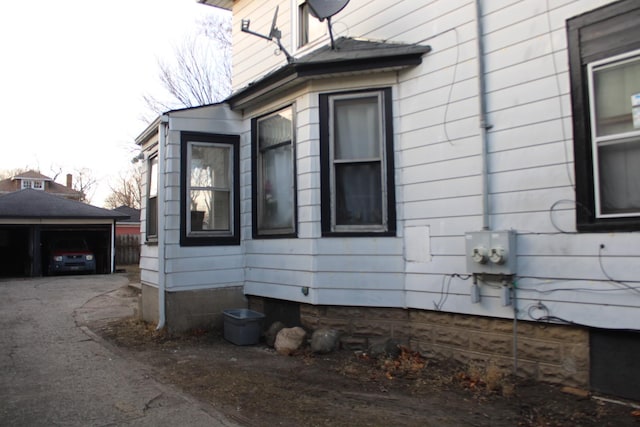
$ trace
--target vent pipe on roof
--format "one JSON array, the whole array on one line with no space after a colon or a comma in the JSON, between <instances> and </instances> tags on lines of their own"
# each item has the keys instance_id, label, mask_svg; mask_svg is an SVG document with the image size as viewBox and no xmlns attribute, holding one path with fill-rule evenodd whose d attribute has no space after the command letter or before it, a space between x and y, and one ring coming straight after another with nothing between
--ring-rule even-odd
<instances>
[{"instance_id":1,"label":"vent pipe on roof","mask_svg":"<svg viewBox=\"0 0 640 427\"><path fill-rule=\"evenodd\" d=\"M72 189L72 185L73 181L72 174L67 174L66 177L66 186L70 189Z\"/></svg>"}]
</instances>

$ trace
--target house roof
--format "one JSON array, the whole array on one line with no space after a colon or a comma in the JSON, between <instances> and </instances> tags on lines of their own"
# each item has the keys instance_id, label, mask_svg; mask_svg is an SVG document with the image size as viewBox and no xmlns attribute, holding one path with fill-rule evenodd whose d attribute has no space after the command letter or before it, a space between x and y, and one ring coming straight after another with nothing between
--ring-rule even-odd
<instances>
[{"instance_id":1,"label":"house roof","mask_svg":"<svg viewBox=\"0 0 640 427\"><path fill-rule=\"evenodd\" d=\"M30 170L28 170L15 175L11 178L11 180L22 179L39 179L45 181L52 181L52 179L36 171Z\"/></svg>"},{"instance_id":2,"label":"house roof","mask_svg":"<svg viewBox=\"0 0 640 427\"><path fill-rule=\"evenodd\" d=\"M38 190L30 189L24 189L6 194L0 196L0 218L32 218L65 219L126 219L128 216L121 213L61 197Z\"/></svg>"},{"instance_id":3,"label":"house roof","mask_svg":"<svg viewBox=\"0 0 640 427\"><path fill-rule=\"evenodd\" d=\"M231 10L233 6L233 0L197 0L198 2L203 4L220 8L228 10Z\"/></svg>"},{"instance_id":4,"label":"house roof","mask_svg":"<svg viewBox=\"0 0 640 427\"><path fill-rule=\"evenodd\" d=\"M422 62L422 56L431 50L430 46L424 45L393 43L341 37L335 41L333 49L329 44L299 58L294 58L288 63L232 94L227 100L232 109L244 108L255 100L275 95L303 82L314 79L349 75L367 72L376 72L397 70L418 65Z\"/></svg>"},{"instance_id":5,"label":"house roof","mask_svg":"<svg viewBox=\"0 0 640 427\"><path fill-rule=\"evenodd\" d=\"M118 222L125 223L140 223L140 209L131 208L131 207L122 205L112 210L126 216L127 214L128 218Z\"/></svg>"}]
</instances>

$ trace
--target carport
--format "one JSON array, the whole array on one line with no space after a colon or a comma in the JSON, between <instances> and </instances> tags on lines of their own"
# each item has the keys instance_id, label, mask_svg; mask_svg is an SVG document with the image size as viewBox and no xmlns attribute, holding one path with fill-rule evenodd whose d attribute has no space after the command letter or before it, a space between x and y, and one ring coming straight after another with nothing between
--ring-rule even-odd
<instances>
[{"instance_id":1,"label":"carport","mask_svg":"<svg viewBox=\"0 0 640 427\"><path fill-rule=\"evenodd\" d=\"M50 243L59 237L84 239L95 256L97 273L107 274L115 271L114 242L116 220L128 219L126 215L110 210L67 199L34 189L25 189L0 196L0 277L24 277L47 275Z\"/></svg>"}]
</instances>

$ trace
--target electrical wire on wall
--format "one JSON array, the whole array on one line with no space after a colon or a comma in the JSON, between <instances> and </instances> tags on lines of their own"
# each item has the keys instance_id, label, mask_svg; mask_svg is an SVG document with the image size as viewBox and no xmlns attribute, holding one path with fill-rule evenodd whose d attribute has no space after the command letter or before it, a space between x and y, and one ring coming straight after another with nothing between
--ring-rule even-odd
<instances>
[{"instance_id":1,"label":"electrical wire on wall","mask_svg":"<svg viewBox=\"0 0 640 427\"><path fill-rule=\"evenodd\" d=\"M415 44L420 44L445 34L449 32L453 32L455 36L455 60L453 70L451 83L449 85L448 93L443 116L443 132L446 140L450 145L454 145L452 140L449 135L447 129L447 119L449 108L451 101L453 88L456 82L456 75L459 63L460 50L459 41L459 33L455 26L423 39L416 42Z\"/></svg>"},{"instance_id":2,"label":"electrical wire on wall","mask_svg":"<svg viewBox=\"0 0 640 427\"><path fill-rule=\"evenodd\" d=\"M581 203L574 200L568 199L560 199L553 203L549 209L549 218L552 225L560 234L578 234L577 231L568 231L564 230L556 224L553 215L555 208L562 203L566 203L573 204L577 210L579 208L585 211L589 214L591 214L590 210L586 206Z\"/></svg>"},{"instance_id":3,"label":"electrical wire on wall","mask_svg":"<svg viewBox=\"0 0 640 427\"><path fill-rule=\"evenodd\" d=\"M436 311L441 311L450 294L450 288L451 282L455 277L459 278L463 280L467 280L473 276L469 275L462 275L456 273L448 275L443 275L442 280L440 294L440 298L437 302L433 300L434 307Z\"/></svg>"},{"instance_id":4,"label":"electrical wire on wall","mask_svg":"<svg viewBox=\"0 0 640 427\"><path fill-rule=\"evenodd\" d=\"M564 116L565 118L564 109L562 103L562 94L558 70L554 53L553 42L552 29L549 0L546 0L546 14L548 29L547 34L548 34L550 50L554 73L557 92L557 97L560 110L560 122L565 158L564 162L567 175L571 187L575 190L575 185L571 168L570 167L568 140L565 129L564 122Z\"/></svg>"}]
</instances>

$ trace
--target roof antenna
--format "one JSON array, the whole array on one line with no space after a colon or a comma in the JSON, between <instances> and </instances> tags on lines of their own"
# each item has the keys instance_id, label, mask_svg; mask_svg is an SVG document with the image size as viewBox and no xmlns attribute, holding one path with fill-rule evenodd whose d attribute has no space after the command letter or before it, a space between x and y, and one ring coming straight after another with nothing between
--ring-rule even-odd
<instances>
[{"instance_id":1,"label":"roof antenna","mask_svg":"<svg viewBox=\"0 0 640 427\"><path fill-rule=\"evenodd\" d=\"M326 18L331 42L331 49L335 50L335 45L332 28L331 17L338 13L348 4L349 0L306 0L313 15L322 22Z\"/></svg>"},{"instance_id":2,"label":"roof antenna","mask_svg":"<svg viewBox=\"0 0 640 427\"><path fill-rule=\"evenodd\" d=\"M284 53L289 63L292 62L293 58L284 47L281 42L281 32L276 26L276 24L279 7L277 5L274 15L269 35L265 35L249 30L250 23L250 19L242 19L241 24L241 29L242 31L267 40L272 41L275 39L275 43L277 44L280 51Z\"/></svg>"}]
</instances>

